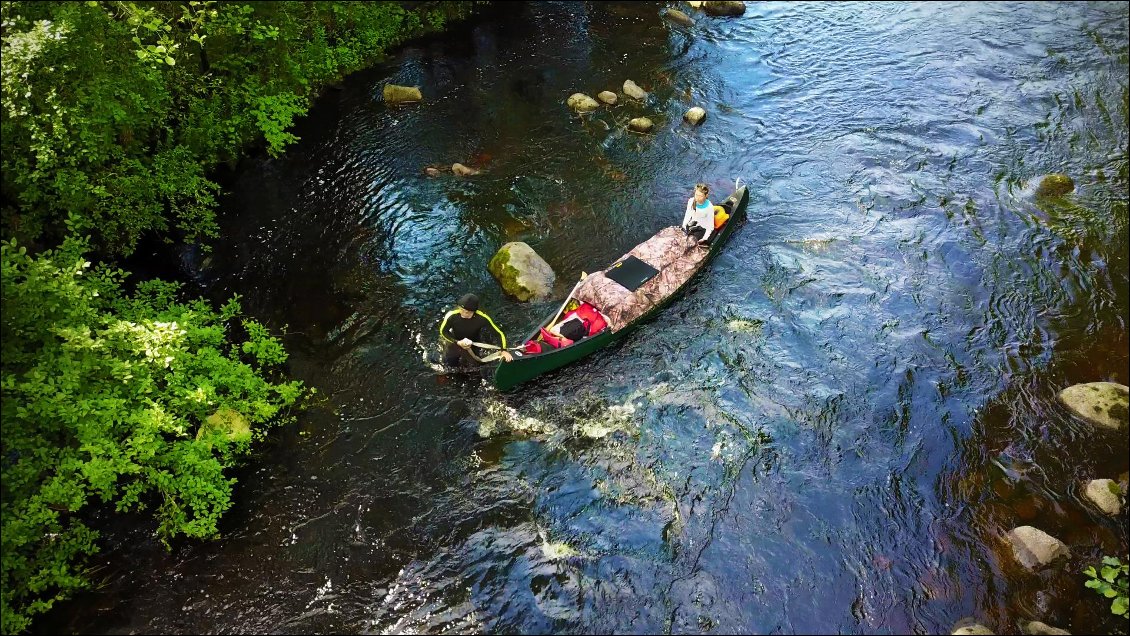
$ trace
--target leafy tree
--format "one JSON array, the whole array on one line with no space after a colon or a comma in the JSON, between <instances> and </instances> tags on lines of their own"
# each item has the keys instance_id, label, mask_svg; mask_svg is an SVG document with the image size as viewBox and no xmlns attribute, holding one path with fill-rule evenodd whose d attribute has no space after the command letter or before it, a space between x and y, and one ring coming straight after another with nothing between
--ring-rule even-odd
<instances>
[{"instance_id":1,"label":"leafy tree","mask_svg":"<svg viewBox=\"0 0 1130 636\"><path fill-rule=\"evenodd\" d=\"M218 187L207 174L221 163L231 164L260 143L275 157L297 139L288 129L307 111L311 100L326 85L368 65L390 47L410 37L442 28L448 19L465 16L476 2L224 2L194 0L187 2L0 2L2 53L2 209L4 236L51 245L70 233L92 235L95 248L105 255L129 255L145 233L197 242L216 236L215 206Z\"/></svg>"},{"instance_id":2,"label":"leafy tree","mask_svg":"<svg viewBox=\"0 0 1130 636\"><path fill-rule=\"evenodd\" d=\"M120 290L125 272L104 267L94 268L83 257L85 242L70 239L59 249L31 257L13 241L1 244L3 298L2 351L2 460L2 632L11 634L27 628L30 618L86 584L82 561L96 551L97 533L90 522L91 510L106 505L117 511L150 510L156 520L156 533L165 544L175 536L206 538L216 536L219 516L231 506L233 480L222 472L249 450L250 443L303 395L301 382L273 382L264 377L287 359L281 345L256 321L239 318L240 306L235 297L217 313L201 300L178 302L178 285L159 281L143 282L128 296Z\"/></svg>"}]
</instances>

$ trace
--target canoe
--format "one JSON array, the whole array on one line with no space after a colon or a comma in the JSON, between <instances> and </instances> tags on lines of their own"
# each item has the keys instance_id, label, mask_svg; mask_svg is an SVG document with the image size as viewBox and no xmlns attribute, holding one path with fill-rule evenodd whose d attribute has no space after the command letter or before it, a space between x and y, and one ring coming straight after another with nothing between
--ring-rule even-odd
<instances>
[{"instance_id":1,"label":"canoe","mask_svg":"<svg viewBox=\"0 0 1130 636\"><path fill-rule=\"evenodd\" d=\"M620 324L613 320L601 331L560 348L547 348L539 353L517 354L512 362L500 362L495 371L494 384L499 390L506 391L549 372L577 361L626 336L640 325L653 318L676 298L690 282L721 250L730 237L745 220L749 194L746 186L740 186L720 204L731 216L717 231L708 248L690 247L683 261L665 265L652 259L650 264L659 274L639 288L633 292L619 287L622 297L648 297L641 313ZM682 231L677 225L664 229L620 258L600 274L609 272L645 247L675 235L682 236ZM537 341L543 328L548 329L558 315L547 316L521 342ZM582 281L565 304L575 301L589 302L592 294L581 287ZM592 302L603 315L612 312L615 308ZM648 295L648 285L662 291L662 296ZM666 278L666 286L657 286L660 278ZM705 255L693 254L690 250L703 250ZM688 264L685 259L692 259L693 263Z\"/></svg>"}]
</instances>

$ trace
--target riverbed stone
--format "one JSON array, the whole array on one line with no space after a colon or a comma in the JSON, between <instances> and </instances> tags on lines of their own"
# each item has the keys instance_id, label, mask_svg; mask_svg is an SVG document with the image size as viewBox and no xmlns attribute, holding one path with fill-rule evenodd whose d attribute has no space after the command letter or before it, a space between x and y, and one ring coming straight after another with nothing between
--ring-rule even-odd
<instances>
[{"instance_id":1,"label":"riverbed stone","mask_svg":"<svg viewBox=\"0 0 1130 636\"><path fill-rule=\"evenodd\" d=\"M1121 508L1121 503L1120 499L1121 491L1117 483L1110 479L1095 479L1087 483L1085 490L1086 496L1100 509L1107 514L1112 515L1119 515Z\"/></svg>"},{"instance_id":2,"label":"riverbed stone","mask_svg":"<svg viewBox=\"0 0 1130 636\"><path fill-rule=\"evenodd\" d=\"M1116 430L1126 426L1130 417L1130 389L1125 385L1109 382L1094 382L1074 385L1063 389L1057 396L1074 414L1095 425Z\"/></svg>"},{"instance_id":3,"label":"riverbed stone","mask_svg":"<svg viewBox=\"0 0 1130 636\"><path fill-rule=\"evenodd\" d=\"M1074 182L1068 175L1060 173L1051 173L1042 178L1036 191L1036 196L1043 198L1053 198L1062 196L1071 192L1074 190Z\"/></svg>"},{"instance_id":4,"label":"riverbed stone","mask_svg":"<svg viewBox=\"0 0 1130 636\"><path fill-rule=\"evenodd\" d=\"M686 3L692 8L697 9L701 8L703 4L703 0L690 0Z\"/></svg>"},{"instance_id":5,"label":"riverbed stone","mask_svg":"<svg viewBox=\"0 0 1130 636\"><path fill-rule=\"evenodd\" d=\"M454 163L452 166L452 172L458 176L473 176L480 173L479 169L472 168L460 163Z\"/></svg>"},{"instance_id":6,"label":"riverbed stone","mask_svg":"<svg viewBox=\"0 0 1130 636\"><path fill-rule=\"evenodd\" d=\"M1013 553L1017 560L1029 570L1034 570L1049 564L1062 557L1069 556L1070 552L1065 544L1048 534L1032 526L1020 526L1007 533L1006 538L1011 545Z\"/></svg>"},{"instance_id":7,"label":"riverbed stone","mask_svg":"<svg viewBox=\"0 0 1130 636\"><path fill-rule=\"evenodd\" d=\"M1072 636L1069 631L1051 626L1039 621L1030 621L1022 624L1022 633L1034 636Z\"/></svg>"},{"instance_id":8,"label":"riverbed stone","mask_svg":"<svg viewBox=\"0 0 1130 636\"><path fill-rule=\"evenodd\" d=\"M500 284L505 292L522 302L546 298L551 294L555 276L553 269L530 246L523 242L511 242L502 246L489 262L488 269Z\"/></svg>"},{"instance_id":9,"label":"riverbed stone","mask_svg":"<svg viewBox=\"0 0 1130 636\"><path fill-rule=\"evenodd\" d=\"M423 97L419 87L400 86L391 84L386 84L383 88L383 99L386 104L396 104L422 101Z\"/></svg>"},{"instance_id":10,"label":"riverbed stone","mask_svg":"<svg viewBox=\"0 0 1130 636\"><path fill-rule=\"evenodd\" d=\"M654 127L654 123L647 117L632 118L628 123L628 127L635 132L645 133L650 131Z\"/></svg>"},{"instance_id":11,"label":"riverbed stone","mask_svg":"<svg viewBox=\"0 0 1130 636\"><path fill-rule=\"evenodd\" d=\"M589 112L599 108L599 103L591 97L582 93L574 93L567 99L567 105L572 109L578 112Z\"/></svg>"},{"instance_id":12,"label":"riverbed stone","mask_svg":"<svg viewBox=\"0 0 1130 636\"><path fill-rule=\"evenodd\" d=\"M691 18L686 14L676 9L670 8L664 9L664 16L673 22L685 26L690 27L695 25L695 20Z\"/></svg>"},{"instance_id":13,"label":"riverbed stone","mask_svg":"<svg viewBox=\"0 0 1130 636\"><path fill-rule=\"evenodd\" d=\"M434 166L427 166L423 169L425 174L430 177L435 177L441 175L441 170Z\"/></svg>"},{"instance_id":14,"label":"riverbed stone","mask_svg":"<svg viewBox=\"0 0 1130 636\"><path fill-rule=\"evenodd\" d=\"M219 431L225 434L229 440L237 442L244 441L250 441L251 437L250 423L247 418L237 411L229 407L222 407L206 419L197 432L196 439L200 439L212 431Z\"/></svg>"},{"instance_id":15,"label":"riverbed stone","mask_svg":"<svg viewBox=\"0 0 1130 636\"><path fill-rule=\"evenodd\" d=\"M965 618L957 622L954 626L951 632L952 635L969 636L990 636L995 633L972 618Z\"/></svg>"},{"instance_id":16,"label":"riverbed stone","mask_svg":"<svg viewBox=\"0 0 1130 636\"><path fill-rule=\"evenodd\" d=\"M611 91L602 91L596 96L600 101L608 105L615 105L618 101L618 97L616 93Z\"/></svg>"},{"instance_id":17,"label":"riverbed stone","mask_svg":"<svg viewBox=\"0 0 1130 636\"><path fill-rule=\"evenodd\" d=\"M725 1L707 0L702 3L701 8L707 14L713 16L739 16L743 15L746 9L745 1Z\"/></svg>"},{"instance_id":18,"label":"riverbed stone","mask_svg":"<svg viewBox=\"0 0 1130 636\"><path fill-rule=\"evenodd\" d=\"M695 106L688 110L684 115L685 120L694 125L698 125L702 122L706 115L706 112L703 108Z\"/></svg>"},{"instance_id":19,"label":"riverbed stone","mask_svg":"<svg viewBox=\"0 0 1130 636\"><path fill-rule=\"evenodd\" d=\"M641 88L633 81L629 79L624 82L623 87L623 93L634 99L643 101L647 99L648 93Z\"/></svg>"}]
</instances>

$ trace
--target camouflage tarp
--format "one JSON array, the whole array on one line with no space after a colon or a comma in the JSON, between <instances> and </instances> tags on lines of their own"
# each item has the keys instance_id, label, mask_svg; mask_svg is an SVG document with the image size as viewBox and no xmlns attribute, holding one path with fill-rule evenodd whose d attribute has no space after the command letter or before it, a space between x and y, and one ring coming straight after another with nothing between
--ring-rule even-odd
<instances>
[{"instance_id":1,"label":"camouflage tarp","mask_svg":"<svg viewBox=\"0 0 1130 636\"><path fill-rule=\"evenodd\" d=\"M677 226L665 228L633 249L628 253L657 269L659 273L632 293L600 272L590 275L581 283L573 297L593 305L607 317L612 331L617 331L630 323L664 300L692 276L701 265L708 252L708 248L695 246Z\"/></svg>"}]
</instances>

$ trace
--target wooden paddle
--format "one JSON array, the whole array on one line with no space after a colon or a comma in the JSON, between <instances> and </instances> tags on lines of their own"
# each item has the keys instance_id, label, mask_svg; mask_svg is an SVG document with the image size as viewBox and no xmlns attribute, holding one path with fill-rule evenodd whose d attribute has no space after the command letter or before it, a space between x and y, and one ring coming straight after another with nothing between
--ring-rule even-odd
<instances>
[{"instance_id":1,"label":"wooden paddle","mask_svg":"<svg viewBox=\"0 0 1130 636\"><path fill-rule=\"evenodd\" d=\"M565 301L558 310L555 315L546 328L548 330L553 327L561 313L572 297L572 296L580 285L587 277L587 273L582 270L580 279L578 282L566 297Z\"/></svg>"}]
</instances>

